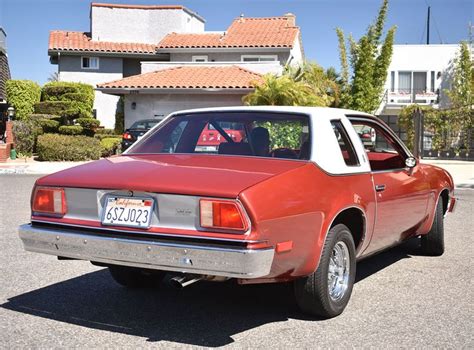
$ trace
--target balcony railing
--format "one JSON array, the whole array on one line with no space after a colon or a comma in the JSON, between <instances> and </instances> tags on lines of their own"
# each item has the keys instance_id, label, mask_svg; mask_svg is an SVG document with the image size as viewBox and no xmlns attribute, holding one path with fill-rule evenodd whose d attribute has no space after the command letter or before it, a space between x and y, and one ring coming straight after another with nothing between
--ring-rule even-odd
<instances>
[{"instance_id":1,"label":"balcony railing","mask_svg":"<svg viewBox=\"0 0 474 350\"><path fill-rule=\"evenodd\" d=\"M404 105L416 103L419 104L430 104L435 105L439 103L439 90L434 92L421 89L397 89L393 90L388 90L384 97L385 97L385 101L384 101L386 105Z\"/></svg>"}]
</instances>

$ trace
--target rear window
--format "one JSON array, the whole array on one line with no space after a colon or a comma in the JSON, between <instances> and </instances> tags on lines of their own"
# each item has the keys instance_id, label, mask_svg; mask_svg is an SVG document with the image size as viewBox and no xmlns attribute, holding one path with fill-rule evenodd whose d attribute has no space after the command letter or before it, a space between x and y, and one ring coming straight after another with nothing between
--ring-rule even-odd
<instances>
[{"instance_id":1,"label":"rear window","mask_svg":"<svg viewBox=\"0 0 474 350\"><path fill-rule=\"evenodd\" d=\"M139 141L130 149L129 154L150 154L169 153L231 155L283 158L308 160L310 156L310 132L308 116L301 114L290 114L259 112L230 112L222 113L205 113L178 115L169 119L151 134Z\"/></svg>"},{"instance_id":2,"label":"rear window","mask_svg":"<svg viewBox=\"0 0 474 350\"><path fill-rule=\"evenodd\" d=\"M148 130L152 128L158 123L162 120L141 120L143 121L138 121L131 125L130 129L141 129Z\"/></svg>"}]
</instances>

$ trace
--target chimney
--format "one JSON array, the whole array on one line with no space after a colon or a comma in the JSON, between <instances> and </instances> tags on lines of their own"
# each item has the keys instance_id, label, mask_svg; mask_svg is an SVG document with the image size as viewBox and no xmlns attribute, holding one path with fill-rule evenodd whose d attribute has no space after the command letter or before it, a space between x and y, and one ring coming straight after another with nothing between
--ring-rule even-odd
<instances>
[{"instance_id":1,"label":"chimney","mask_svg":"<svg viewBox=\"0 0 474 350\"><path fill-rule=\"evenodd\" d=\"M296 25L296 16L292 13L288 12L290 13L286 13L283 17L286 17L287 19L287 26L290 27L295 27Z\"/></svg>"}]
</instances>

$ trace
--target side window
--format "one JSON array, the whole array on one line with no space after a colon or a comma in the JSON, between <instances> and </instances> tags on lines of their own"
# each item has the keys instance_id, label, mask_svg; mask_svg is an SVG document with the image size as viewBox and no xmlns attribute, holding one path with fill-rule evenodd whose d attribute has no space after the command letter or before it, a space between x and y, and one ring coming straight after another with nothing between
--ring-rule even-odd
<instances>
[{"instance_id":1,"label":"side window","mask_svg":"<svg viewBox=\"0 0 474 350\"><path fill-rule=\"evenodd\" d=\"M359 121L353 121L352 123L363 144L372 170L375 171L383 171L397 169L405 168L405 156L400 146L381 127L374 123Z\"/></svg>"},{"instance_id":2,"label":"side window","mask_svg":"<svg viewBox=\"0 0 474 350\"><path fill-rule=\"evenodd\" d=\"M349 166L359 166L359 162L356 153L349 137L341 121L337 120L333 120L331 123L333 130L338 141L341 152L346 165Z\"/></svg>"}]
</instances>

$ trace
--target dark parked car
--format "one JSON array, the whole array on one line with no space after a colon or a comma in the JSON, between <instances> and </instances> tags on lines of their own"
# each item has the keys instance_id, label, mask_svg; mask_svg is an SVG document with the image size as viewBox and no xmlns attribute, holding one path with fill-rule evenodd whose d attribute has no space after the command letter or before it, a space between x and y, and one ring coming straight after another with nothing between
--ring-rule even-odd
<instances>
[{"instance_id":1,"label":"dark parked car","mask_svg":"<svg viewBox=\"0 0 474 350\"><path fill-rule=\"evenodd\" d=\"M133 143L140 139L143 135L157 124L164 118L159 119L147 119L136 121L130 128L126 129L122 136L122 149L123 151L130 147Z\"/></svg>"}]
</instances>

